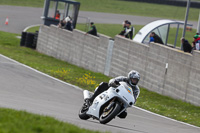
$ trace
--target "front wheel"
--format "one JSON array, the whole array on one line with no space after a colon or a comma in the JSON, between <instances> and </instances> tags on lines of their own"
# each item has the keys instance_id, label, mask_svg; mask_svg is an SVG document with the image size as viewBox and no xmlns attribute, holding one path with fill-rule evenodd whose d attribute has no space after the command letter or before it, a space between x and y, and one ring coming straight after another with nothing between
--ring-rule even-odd
<instances>
[{"instance_id":1,"label":"front wheel","mask_svg":"<svg viewBox=\"0 0 200 133\"><path fill-rule=\"evenodd\" d=\"M79 114L79 118L85 120L89 119L90 117L85 113L87 112L89 107L88 107L84 104L82 108L80 109Z\"/></svg>"},{"instance_id":2,"label":"front wheel","mask_svg":"<svg viewBox=\"0 0 200 133\"><path fill-rule=\"evenodd\" d=\"M111 103L106 107L105 108L103 111L103 112L100 117L99 121L101 122L99 123L105 124L111 121L119 112L121 108L121 106L119 102L118 102L113 103L115 104ZM109 107L109 109L106 108Z\"/></svg>"}]
</instances>

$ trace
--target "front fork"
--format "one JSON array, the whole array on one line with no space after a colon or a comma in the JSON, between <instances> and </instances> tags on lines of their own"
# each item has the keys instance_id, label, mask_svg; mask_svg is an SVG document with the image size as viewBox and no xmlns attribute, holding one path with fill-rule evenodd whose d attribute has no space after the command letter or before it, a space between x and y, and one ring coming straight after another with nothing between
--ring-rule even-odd
<instances>
[{"instance_id":1,"label":"front fork","mask_svg":"<svg viewBox=\"0 0 200 133\"><path fill-rule=\"evenodd\" d=\"M111 109L114 104L114 102L116 98L113 98L110 102L108 106L104 109L104 112L106 112Z\"/></svg>"}]
</instances>

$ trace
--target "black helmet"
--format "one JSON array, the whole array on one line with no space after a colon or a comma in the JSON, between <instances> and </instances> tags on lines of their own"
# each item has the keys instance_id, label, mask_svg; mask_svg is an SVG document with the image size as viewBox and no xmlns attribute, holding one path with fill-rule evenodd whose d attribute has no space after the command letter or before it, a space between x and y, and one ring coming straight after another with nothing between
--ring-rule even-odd
<instances>
[{"instance_id":1,"label":"black helmet","mask_svg":"<svg viewBox=\"0 0 200 133\"><path fill-rule=\"evenodd\" d=\"M140 79L140 75L137 71L133 70L129 72L128 75L128 81L131 86L137 85Z\"/></svg>"}]
</instances>

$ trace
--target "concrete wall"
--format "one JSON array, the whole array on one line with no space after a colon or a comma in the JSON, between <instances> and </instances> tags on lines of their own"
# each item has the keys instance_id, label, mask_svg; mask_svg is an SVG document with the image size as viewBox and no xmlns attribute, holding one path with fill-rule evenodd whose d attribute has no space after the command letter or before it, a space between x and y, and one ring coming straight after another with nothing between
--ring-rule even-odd
<instances>
[{"instance_id":1,"label":"concrete wall","mask_svg":"<svg viewBox=\"0 0 200 133\"><path fill-rule=\"evenodd\" d=\"M56 28L55 26L47 27L42 25L41 27L38 39L37 48L38 51L54 57L96 72L100 72L109 76L115 77L116 76L122 75L126 76L130 70L134 69L140 72L141 76L141 80L139 85L157 93L165 95L191 103L200 106L200 74L200 52L195 51L193 55L165 46L159 44L155 44L151 43L150 45L141 44L125 38L116 35L114 45L108 36L101 35L99 38L94 36L89 35L85 36L83 32L76 30L72 32Z\"/></svg>"},{"instance_id":2,"label":"concrete wall","mask_svg":"<svg viewBox=\"0 0 200 133\"><path fill-rule=\"evenodd\" d=\"M109 41L109 37L101 35L101 37L97 37L89 35L85 35L82 31L74 30L73 32L62 29L60 29L54 26L49 27L43 26L41 26L37 44L37 50L40 52L54 57L71 63L75 65L80 66L86 69L92 70L92 71L104 73L106 61L106 57L107 49Z\"/></svg>"},{"instance_id":3,"label":"concrete wall","mask_svg":"<svg viewBox=\"0 0 200 133\"><path fill-rule=\"evenodd\" d=\"M191 61L190 73L189 74L188 82L186 90L186 101L194 104L200 106L200 85L199 87L200 83L200 52L198 51L194 51L192 60Z\"/></svg>"}]
</instances>

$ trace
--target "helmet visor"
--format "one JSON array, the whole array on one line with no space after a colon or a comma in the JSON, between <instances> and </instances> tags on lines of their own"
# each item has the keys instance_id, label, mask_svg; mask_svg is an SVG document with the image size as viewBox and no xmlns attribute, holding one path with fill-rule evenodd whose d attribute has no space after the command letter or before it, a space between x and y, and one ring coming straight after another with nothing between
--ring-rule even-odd
<instances>
[{"instance_id":1,"label":"helmet visor","mask_svg":"<svg viewBox=\"0 0 200 133\"><path fill-rule=\"evenodd\" d=\"M137 84L139 80L136 78L131 78L131 82L133 85L137 85Z\"/></svg>"}]
</instances>

